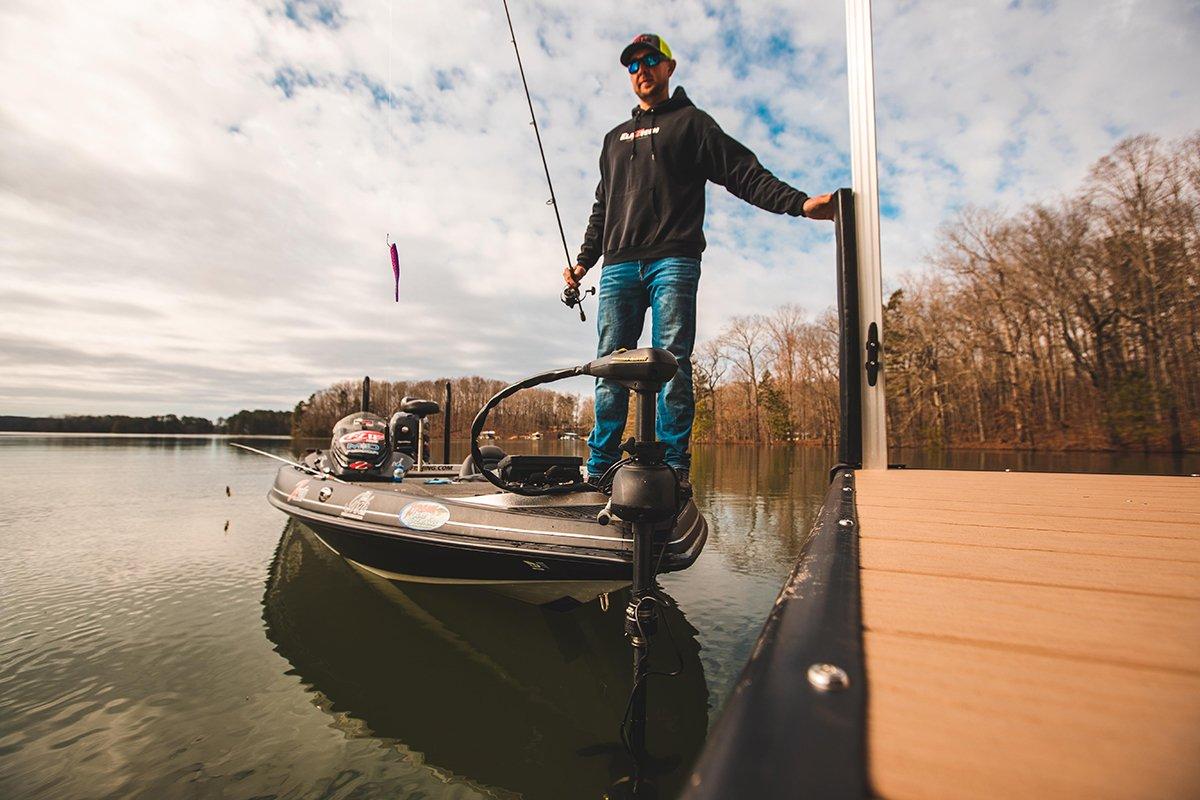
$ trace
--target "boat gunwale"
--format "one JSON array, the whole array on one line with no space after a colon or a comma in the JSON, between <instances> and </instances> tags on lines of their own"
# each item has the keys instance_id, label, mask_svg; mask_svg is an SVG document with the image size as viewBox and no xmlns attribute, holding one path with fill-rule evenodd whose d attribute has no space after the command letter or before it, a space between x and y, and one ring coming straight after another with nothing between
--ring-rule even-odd
<instances>
[{"instance_id":1,"label":"boat gunwale","mask_svg":"<svg viewBox=\"0 0 1200 800\"><path fill-rule=\"evenodd\" d=\"M314 512L278 499L276 493L286 496L278 487L273 486L268 494L269 503L295 519L311 526L328 526L332 524L355 533L381 537L389 537L461 549L483 549L506 552L521 556L538 555L550 558L561 558L565 555L595 563L631 564L632 548L609 549L550 543L535 542L527 543L518 541L506 542L460 534L438 536L406 527L381 525L373 522ZM662 554L659 572L670 572L684 569L694 563L707 539L707 532L703 528L703 516L697 513L697 521L687 530L692 539L691 545L681 551L668 550ZM533 531L518 531L542 535L546 534L568 536L573 535ZM665 545L665 547L686 541L687 535ZM697 527L701 528L699 533L693 534ZM611 538L608 541L625 541Z\"/></svg>"}]
</instances>

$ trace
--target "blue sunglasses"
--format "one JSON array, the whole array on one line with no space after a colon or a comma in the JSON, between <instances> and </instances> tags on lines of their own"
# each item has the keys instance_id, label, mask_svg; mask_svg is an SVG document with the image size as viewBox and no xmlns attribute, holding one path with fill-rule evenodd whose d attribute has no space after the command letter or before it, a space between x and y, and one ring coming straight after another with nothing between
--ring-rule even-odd
<instances>
[{"instance_id":1,"label":"blue sunglasses","mask_svg":"<svg viewBox=\"0 0 1200 800\"><path fill-rule=\"evenodd\" d=\"M666 59L662 56L657 54L647 54L641 58L631 61L628 66L628 70L630 74L636 74L639 70L641 65L651 68L655 67Z\"/></svg>"}]
</instances>

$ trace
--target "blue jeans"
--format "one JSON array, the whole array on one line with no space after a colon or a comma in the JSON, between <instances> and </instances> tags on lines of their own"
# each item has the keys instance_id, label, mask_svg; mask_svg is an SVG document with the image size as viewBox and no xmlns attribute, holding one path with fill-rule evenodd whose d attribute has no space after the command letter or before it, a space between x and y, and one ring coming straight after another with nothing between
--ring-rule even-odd
<instances>
[{"instance_id":1,"label":"blue jeans","mask_svg":"<svg viewBox=\"0 0 1200 800\"><path fill-rule=\"evenodd\" d=\"M655 435L666 445L666 460L671 466L686 470L690 465L689 441L694 417L694 398L690 357L695 343L696 301L701 262L695 258L672 257L660 259L607 264L603 267L599 284L598 319L598 356L604 356L621 348L634 349L643 330L646 309L652 310L651 346L668 350L679 361L679 371L658 395ZM628 411L629 390L607 380L597 379L595 390L595 426L588 440L590 455L587 468L589 475L600 475L621 457L620 449Z\"/></svg>"}]
</instances>

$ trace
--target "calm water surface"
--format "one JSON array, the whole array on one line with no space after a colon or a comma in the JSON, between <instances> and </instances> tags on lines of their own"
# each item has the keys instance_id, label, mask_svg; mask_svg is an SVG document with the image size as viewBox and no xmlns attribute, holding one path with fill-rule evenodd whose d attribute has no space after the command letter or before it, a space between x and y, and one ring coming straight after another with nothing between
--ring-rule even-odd
<instances>
[{"instance_id":1,"label":"calm water surface","mask_svg":"<svg viewBox=\"0 0 1200 800\"><path fill-rule=\"evenodd\" d=\"M231 449L219 439L0 436L0 468L23 479L0 516L0 798L255 798L595 798L620 796L631 766L616 733L629 691L629 651L622 637L623 598L614 596L607 612L595 602L569 612L546 612L475 589L394 586L358 573L267 504L275 463ZM831 454L819 450L728 446L699 450L693 472L698 501L711 522L708 547L693 569L660 578L676 605L665 613L676 646L660 635L651 656L655 669L680 675L651 678L649 742L660 796L674 796L747 655L821 501ZM974 453L943 455L900 453L910 466L1178 473L1200 471L1200 458ZM287 455L291 444L274 440L257 446Z\"/></svg>"}]
</instances>

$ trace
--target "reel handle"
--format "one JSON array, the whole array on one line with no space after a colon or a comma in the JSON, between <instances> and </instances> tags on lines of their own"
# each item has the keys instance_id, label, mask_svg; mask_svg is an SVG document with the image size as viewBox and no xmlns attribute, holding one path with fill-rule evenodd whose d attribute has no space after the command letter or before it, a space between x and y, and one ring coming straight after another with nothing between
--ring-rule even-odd
<instances>
[{"instance_id":1,"label":"reel handle","mask_svg":"<svg viewBox=\"0 0 1200 800\"><path fill-rule=\"evenodd\" d=\"M583 299L588 295L596 295L596 287L590 287L581 294L580 290L577 287L567 286L563 291L560 298L561 302L569 308L578 307L579 314L581 322L586 322L586 317L582 303Z\"/></svg>"}]
</instances>

